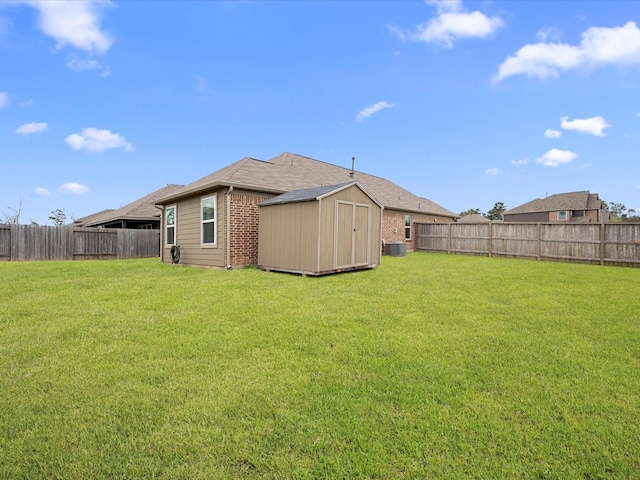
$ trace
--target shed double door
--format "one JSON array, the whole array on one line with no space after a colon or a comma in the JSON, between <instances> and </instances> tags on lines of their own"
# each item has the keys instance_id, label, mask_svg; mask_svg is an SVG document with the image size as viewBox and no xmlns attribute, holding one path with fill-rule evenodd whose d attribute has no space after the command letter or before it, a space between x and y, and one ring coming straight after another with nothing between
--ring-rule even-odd
<instances>
[{"instance_id":1,"label":"shed double door","mask_svg":"<svg viewBox=\"0 0 640 480\"><path fill-rule=\"evenodd\" d=\"M353 203L342 201L336 201L336 222L334 254L334 266L339 269L369 264L369 250L371 230L370 227L370 205Z\"/></svg>"}]
</instances>

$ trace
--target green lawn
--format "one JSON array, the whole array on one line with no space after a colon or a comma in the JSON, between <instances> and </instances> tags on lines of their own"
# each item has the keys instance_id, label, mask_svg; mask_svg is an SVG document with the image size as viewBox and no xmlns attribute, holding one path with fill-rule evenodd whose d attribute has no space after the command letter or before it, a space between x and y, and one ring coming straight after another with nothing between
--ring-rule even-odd
<instances>
[{"instance_id":1,"label":"green lawn","mask_svg":"<svg viewBox=\"0 0 640 480\"><path fill-rule=\"evenodd\" d=\"M374 270L316 278L264 272L254 269L220 271L159 264L156 260L0 263L3 290L0 314L0 478L98 478L555 478L559 479L640 478L640 269L417 253L400 258L388 257Z\"/></svg>"}]
</instances>

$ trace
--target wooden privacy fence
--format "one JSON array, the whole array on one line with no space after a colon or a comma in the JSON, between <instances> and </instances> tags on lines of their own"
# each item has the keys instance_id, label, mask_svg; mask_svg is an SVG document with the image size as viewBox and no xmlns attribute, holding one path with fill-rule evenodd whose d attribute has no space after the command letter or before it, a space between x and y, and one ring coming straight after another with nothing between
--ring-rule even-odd
<instances>
[{"instance_id":1,"label":"wooden privacy fence","mask_svg":"<svg viewBox=\"0 0 640 480\"><path fill-rule=\"evenodd\" d=\"M69 227L57 227L26 225L0 225L0 261L57 260L110 259L144 258L159 256L159 230L141 230Z\"/></svg>"},{"instance_id":2,"label":"wooden privacy fence","mask_svg":"<svg viewBox=\"0 0 640 480\"><path fill-rule=\"evenodd\" d=\"M512 223L472 223L416 224L416 250L462 254L515 257L542 260L554 260L613 265L640 266L640 224L620 223L553 224L547 223Z\"/></svg>"}]
</instances>

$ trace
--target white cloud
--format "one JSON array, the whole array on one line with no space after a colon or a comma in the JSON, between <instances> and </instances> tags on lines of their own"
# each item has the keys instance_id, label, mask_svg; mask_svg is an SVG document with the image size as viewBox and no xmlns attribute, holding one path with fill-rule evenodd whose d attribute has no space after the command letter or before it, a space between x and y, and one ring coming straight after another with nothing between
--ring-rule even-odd
<instances>
[{"instance_id":1,"label":"white cloud","mask_svg":"<svg viewBox=\"0 0 640 480\"><path fill-rule=\"evenodd\" d=\"M424 23L420 24L414 32L407 32L394 27L389 28L402 39L432 43L436 43L448 48L452 48L454 41L465 38L486 37L505 25L500 17L489 17L479 11L465 12L460 0L426 0L428 4L436 5L438 10L438 16Z\"/></svg>"},{"instance_id":2,"label":"white cloud","mask_svg":"<svg viewBox=\"0 0 640 480\"><path fill-rule=\"evenodd\" d=\"M2 108L8 106L9 102L9 97L7 92L0 92L0 108Z\"/></svg>"},{"instance_id":3,"label":"white cloud","mask_svg":"<svg viewBox=\"0 0 640 480\"><path fill-rule=\"evenodd\" d=\"M67 66L71 69L75 71L91 70L98 69L102 68L101 64L95 60L80 59L72 55L67 62Z\"/></svg>"},{"instance_id":4,"label":"white cloud","mask_svg":"<svg viewBox=\"0 0 640 480\"><path fill-rule=\"evenodd\" d=\"M544 135L546 138L555 139L561 137L562 133L561 131L550 129L546 129Z\"/></svg>"},{"instance_id":5,"label":"white cloud","mask_svg":"<svg viewBox=\"0 0 640 480\"><path fill-rule=\"evenodd\" d=\"M530 159L528 158L525 158L517 160L513 160L512 159L511 164L516 165L525 165L529 163Z\"/></svg>"},{"instance_id":6,"label":"white cloud","mask_svg":"<svg viewBox=\"0 0 640 480\"><path fill-rule=\"evenodd\" d=\"M92 1L58 0L44 1L32 1L25 2L39 12L38 26L44 34L53 38L56 42L56 49L61 49L68 45L91 54L105 54L114 42L113 38L101 29L101 23L100 11L102 7L114 5L108 0Z\"/></svg>"},{"instance_id":7,"label":"white cloud","mask_svg":"<svg viewBox=\"0 0 640 480\"><path fill-rule=\"evenodd\" d=\"M207 78L201 75L197 75L195 76L196 88L197 92L202 93L206 92L208 89L208 82Z\"/></svg>"},{"instance_id":8,"label":"white cloud","mask_svg":"<svg viewBox=\"0 0 640 480\"><path fill-rule=\"evenodd\" d=\"M59 189L60 192L73 194L80 195L87 193L90 189L88 187L78 183L73 182L69 182L62 185Z\"/></svg>"},{"instance_id":9,"label":"white cloud","mask_svg":"<svg viewBox=\"0 0 640 480\"><path fill-rule=\"evenodd\" d=\"M50 193L48 189L43 187L37 186L34 191L35 195L42 197L46 197L50 195Z\"/></svg>"},{"instance_id":10,"label":"white cloud","mask_svg":"<svg viewBox=\"0 0 640 480\"><path fill-rule=\"evenodd\" d=\"M112 148L123 148L126 152L134 150L132 144L123 137L108 130L101 130L94 128L84 128L80 134L75 133L67 137L65 141L73 150L83 150L92 153L100 153Z\"/></svg>"},{"instance_id":11,"label":"white cloud","mask_svg":"<svg viewBox=\"0 0 640 480\"><path fill-rule=\"evenodd\" d=\"M74 55L70 55L68 58L67 65L71 70L78 72L90 70L98 70L102 71L101 76L105 77L110 75L111 71L109 66L104 66L96 60L90 59L84 59L78 58Z\"/></svg>"},{"instance_id":12,"label":"white cloud","mask_svg":"<svg viewBox=\"0 0 640 480\"><path fill-rule=\"evenodd\" d=\"M538 31L536 37L542 42L546 42L551 40L556 41L554 40L559 40L561 36L561 32L557 28L553 27L547 27Z\"/></svg>"},{"instance_id":13,"label":"white cloud","mask_svg":"<svg viewBox=\"0 0 640 480\"><path fill-rule=\"evenodd\" d=\"M48 126L47 123L38 123L33 122L22 125L15 130L14 133L19 134L25 135L29 135L35 133L40 133L47 130Z\"/></svg>"},{"instance_id":14,"label":"white cloud","mask_svg":"<svg viewBox=\"0 0 640 480\"><path fill-rule=\"evenodd\" d=\"M545 166L555 167L564 164L569 163L579 156L577 154L568 150L560 150L555 148L548 151L540 157L536 159L536 162L541 164Z\"/></svg>"},{"instance_id":15,"label":"white cloud","mask_svg":"<svg viewBox=\"0 0 640 480\"><path fill-rule=\"evenodd\" d=\"M499 67L493 80L498 82L510 76L522 74L538 78L558 77L560 72L582 67L594 69L612 65L623 65L640 64L640 30L634 22L630 21L623 26L610 28L602 27L592 27L583 32L581 42L577 47L564 43L549 43L543 42L525 45L514 55L507 58Z\"/></svg>"},{"instance_id":16,"label":"white cloud","mask_svg":"<svg viewBox=\"0 0 640 480\"><path fill-rule=\"evenodd\" d=\"M11 24L10 20L4 17L0 17L0 37L7 33Z\"/></svg>"},{"instance_id":17,"label":"white cloud","mask_svg":"<svg viewBox=\"0 0 640 480\"><path fill-rule=\"evenodd\" d=\"M499 169L497 168L489 168L484 171L485 175L490 176L497 176L499 172Z\"/></svg>"},{"instance_id":18,"label":"white cloud","mask_svg":"<svg viewBox=\"0 0 640 480\"><path fill-rule=\"evenodd\" d=\"M602 137L605 136L604 129L611 127L602 116L598 116L585 119L579 119L569 120L566 116L561 118L561 128L568 130L574 130L579 132Z\"/></svg>"},{"instance_id":19,"label":"white cloud","mask_svg":"<svg viewBox=\"0 0 640 480\"><path fill-rule=\"evenodd\" d=\"M384 109L392 108L396 106L395 104L392 104L386 101L381 101L360 111L357 116L356 121L359 122Z\"/></svg>"}]
</instances>

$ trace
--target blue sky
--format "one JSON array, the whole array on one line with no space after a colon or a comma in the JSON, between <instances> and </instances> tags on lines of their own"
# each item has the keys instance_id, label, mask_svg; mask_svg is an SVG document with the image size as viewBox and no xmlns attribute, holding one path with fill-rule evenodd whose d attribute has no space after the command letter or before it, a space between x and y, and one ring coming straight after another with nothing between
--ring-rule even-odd
<instances>
[{"instance_id":1,"label":"blue sky","mask_svg":"<svg viewBox=\"0 0 640 480\"><path fill-rule=\"evenodd\" d=\"M47 224L52 210L61 209L74 219L108 208L117 208L171 183L187 184L245 156L267 160L286 150L349 168L355 155L356 169L388 179L457 213L475 207L486 213L498 201L511 208L544 195L581 190L599 194L602 199L640 210L640 2L630 1L227 1L47 1L0 1L0 219L21 205L20 222Z\"/></svg>"}]
</instances>

